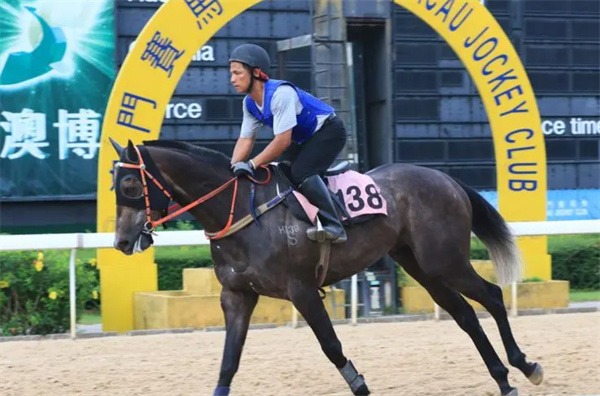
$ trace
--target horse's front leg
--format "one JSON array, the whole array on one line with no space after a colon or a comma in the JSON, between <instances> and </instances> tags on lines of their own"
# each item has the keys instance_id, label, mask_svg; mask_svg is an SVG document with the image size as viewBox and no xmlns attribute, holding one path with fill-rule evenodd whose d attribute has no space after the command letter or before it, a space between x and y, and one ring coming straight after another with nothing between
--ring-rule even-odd
<instances>
[{"instance_id":1,"label":"horse's front leg","mask_svg":"<svg viewBox=\"0 0 600 396\"><path fill-rule=\"evenodd\" d=\"M336 335L328 314L319 295L318 290L315 285L308 285L298 281L293 281L289 288L289 294L291 301L307 322L313 331L319 342L324 353L340 372L350 387L354 395L368 395L370 392L364 380L364 377L358 373L351 361L344 356L341 343Z\"/></svg>"},{"instance_id":2,"label":"horse's front leg","mask_svg":"<svg viewBox=\"0 0 600 396\"><path fill-rule=\"evenodd\" d=\"M224 312L226 327L226 336L224 350L218 384L212 396L225 396L229 395L231 381L238 369L244 343L246 338L251 316L258 300L258 294L246 291L234 291L225 287L221 291L221 305Z\"/></svg>"}]
</instances>

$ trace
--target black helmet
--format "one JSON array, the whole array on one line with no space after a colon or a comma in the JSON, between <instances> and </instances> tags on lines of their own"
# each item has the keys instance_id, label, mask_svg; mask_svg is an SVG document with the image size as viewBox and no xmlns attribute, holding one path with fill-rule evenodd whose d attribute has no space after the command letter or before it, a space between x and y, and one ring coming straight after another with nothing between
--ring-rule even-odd
<instances>
[{"instance_id":1,"label":"black helmet","mask_svg":"<svg viewBox=\"0 0 600 396\"><path fill-rule=\"evenodd\" d=\"M264 73L268 75L270 70L270 58L267 52L260 46L252 44L244 44L235 48L232 52L228 63L235 62L240 62L247 65L252 68L260 68Z\"/></svg>"}]
</instances>

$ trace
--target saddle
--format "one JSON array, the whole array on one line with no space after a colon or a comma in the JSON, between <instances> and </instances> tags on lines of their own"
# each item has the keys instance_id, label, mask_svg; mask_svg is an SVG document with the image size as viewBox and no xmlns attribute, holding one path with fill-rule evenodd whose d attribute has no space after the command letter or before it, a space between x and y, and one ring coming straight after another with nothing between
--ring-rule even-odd
<instances>
[{"instance_id":1,"label":"saddle","mask_svg":"<svg viewBox=\"0 0 600 396\"><path fill-rule=\"evenodd\" d=\"M382 214L387 215L386 205L384 205L384 199L379 194L373 182L373 191L377 191L377 196L381 203L380 207L374 208L377 210L365 210L358 205L347 205L344 199L344 191L336 189L339 179L347 179L353 177L357 177L368 178L372 183L372 179L366 175L362 175L352 170L348 161L344 161L327 170L322 177L328 188L336 209L337 214L341 221L346 226L362 223L367 221L378 215ZM289 172L289 164L285 162L272 165L274 172L278 190L283 191L289 189L293 189L293 193L286 196L283 203L298 220L315 225L316 221L317 208L312 205L304 196L297 191L295 185L290 181ZM350 193L360 193L360 189L352 185ZM361 199L362 205L365 206L365 200ZM348 211L348 207L352 209Z\"/></svg>"}]
</instances>

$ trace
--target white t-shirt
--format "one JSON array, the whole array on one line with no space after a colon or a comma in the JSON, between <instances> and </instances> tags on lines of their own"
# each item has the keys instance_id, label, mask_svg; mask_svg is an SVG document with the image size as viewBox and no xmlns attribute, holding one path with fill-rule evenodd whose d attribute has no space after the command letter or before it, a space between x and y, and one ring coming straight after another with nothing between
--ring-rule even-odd
<instances>
[{"instance_id":1,"label":"white t-shirt","mask_svg":"<svg viewBox=\"0 0 600 396\"><path fill-rule=\"evenodd\" d=\"M271 111L273 115L273 132L275 136L294 128L297 124L297 116L302 112L303 108L298 95L295 89L288 85L282 83L275 91L271 100ZM255 136L262 123L251 114L246 107L245 100L242 101L243 111L243 118L240 136L244 138L250 138ZM315 132L319 130L329 115L317 115L317 126ZM258 110L262 113L264 109L257 104ZM264 103L264 93L263 95L263 105Z\"/></svg>"}]
</instances>

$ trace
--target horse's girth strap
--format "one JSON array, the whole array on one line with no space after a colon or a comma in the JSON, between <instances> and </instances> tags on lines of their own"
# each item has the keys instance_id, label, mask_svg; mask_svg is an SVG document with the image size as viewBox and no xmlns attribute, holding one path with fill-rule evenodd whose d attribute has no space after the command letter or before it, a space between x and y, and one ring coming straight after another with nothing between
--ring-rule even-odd
<instances>
[{"instance_id":1,"label":"horse's girth strap","mask_svg":"<svg viewBox=\"0 0 600 396\"><path fill-rule=\"evenodd\" d=\"M241 219L236 222L230 227L226 233L217 237L218 232L204 232L209 239L216 240L229 236L251 224L255 219L250 213ZM289 190L278 196L279 199L272 200L261 205L256 209L255 214L257 218L263 214L276 206L283 201L283 199L292 191Z\"/></svg>"},{"instance_id":2,"label":"horse's girth strap","mask_svg":"<svg viewBox=\"0 0 600 396\"><path fill-rule=\"evenodd\" d=\"M328 270L329 263L330 257L331 246L331 242L330 241L319 243L320 247L319 261L315 270L315 274L317 279L317 283L318 287L322 287L326 277Z\"/></svg>"}]
</instances>

